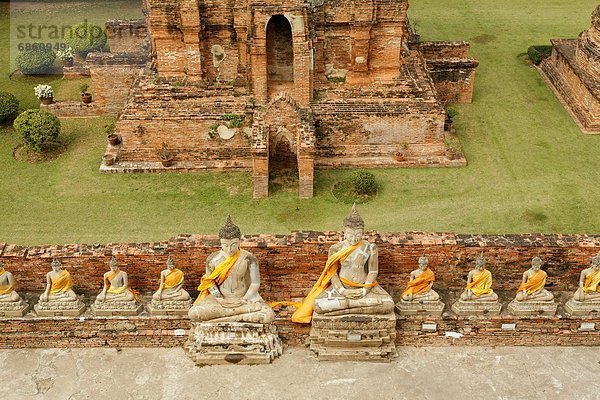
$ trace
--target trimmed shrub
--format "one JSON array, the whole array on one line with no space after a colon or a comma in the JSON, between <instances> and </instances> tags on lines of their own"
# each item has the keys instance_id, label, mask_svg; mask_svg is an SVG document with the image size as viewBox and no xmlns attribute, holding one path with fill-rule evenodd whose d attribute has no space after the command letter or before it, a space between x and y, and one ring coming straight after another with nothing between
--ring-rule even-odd
<instances>
[{"instance_id":1,"label":"trimmed shrub","mask_svg":"<svg viewBox=\"0 0 600 400\"><path fill-rule=\"evenodd\" d=\"M370 172L363 170L359 170L352 174L351 180L354 191L358 194L363 195L374 195L377 191L377 183L374 174Z\"/></svg>"},{"instance_id":2,"label":"trimmed shrub","mask_svg":"<svg viewBox=\"0 0 600 400\"><path fill-rule=\"evenodd\" d=\"M56 56L53 50L49 50L44 48L44 49L24 51L18 53L15 60L17 66L22 73L27 75L46 74L52 72L52 67L55 61Z\"/></svg>"},{"instance_id":3,"label":"trimmed shrub","mask_svg":"<svg viewBox=\"0 0 600 400\"><path fill-rule=\"evenodd\" d=\"M23 112L15 119L13 126L17 133L22 136L26 144L36 152L41 152L42 147L47 141L57 139L61 128L60 120L53 114L44 111L31 109Z\"/></svg>"},{"instance_id":4,"label":"trimmed shrub","mask_svg":"<svg viewBox=\"0 0 600 400\"><path fill-rule=\"evenodd\" d=\"M533 64L539 65L543 59L550 57L553 47L550 45L535 45L529 47L527 53L529 57Z\"/></svg>"},{"instance_id":5,"label":"trimmed shrub","mask_svg":"<svg viewBox=\"0 0 600 400\"><path fill-rule=\"evenodd\" d=\"M18 111L19 103L18 99L11 93L5 92L0 92L0 124L2 124L9 121L16 116Z\"/></svg>"},{"instance_id":6,"label":"trimmed shrub","mask_svg":"<svg viewBox=\"0 0 600 400\"><path fill-rule=\"evenodd\" d=\"M95 51L101 51L107 45L107 37L104 29L97 25L89 24L85 22L73 26L66 34L64 40L67 45L70 46L73 52L84 57L89 53Z\"/></svg>"}]
</instances>

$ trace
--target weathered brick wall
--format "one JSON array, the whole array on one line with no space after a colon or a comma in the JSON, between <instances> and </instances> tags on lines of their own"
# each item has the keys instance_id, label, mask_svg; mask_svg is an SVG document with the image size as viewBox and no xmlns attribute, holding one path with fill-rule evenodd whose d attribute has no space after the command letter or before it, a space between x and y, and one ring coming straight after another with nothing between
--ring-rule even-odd
<instances>
[{"instance_id":1,"label":"weathered brick wall","mask_svg":"<svg viewBox=\"0 0 600 400\"><path fill-rule=\"evenodd\" d=\"M145 51L144 41L147 37L148 32L144 20L108 20L105 25L111 53L136 53Z\"/></svg>"}]
</instances>

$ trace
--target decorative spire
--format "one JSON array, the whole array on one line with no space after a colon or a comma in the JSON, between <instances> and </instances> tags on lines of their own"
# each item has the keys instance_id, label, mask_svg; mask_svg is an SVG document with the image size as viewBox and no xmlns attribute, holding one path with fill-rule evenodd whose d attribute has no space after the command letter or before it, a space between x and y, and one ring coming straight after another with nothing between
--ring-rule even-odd
<instances>
[{"instance_id":1,"label":"decorative spire","mask_svg":"<svg viewBox=\"0 0 600 400\"><path fill-rule=\"evenodd\" d=\"M354 203L352 207L351 214L346 217L343 222L343 227L348 228L355 229L364 228L364 221L361 216L360 216L356 210L356 203Z\"/></svg>"},{"instance_id":2,"label":"decorative spire","mask_svg":"<svg viewBox=\"0 0 600 400\"><path fill-rule=\"evenodd\" d=\"M230 239L241 238L241 233L240 228L233 223L229 214L225 224L219 231L219 239Z\"/></svg>"}]
</instances>

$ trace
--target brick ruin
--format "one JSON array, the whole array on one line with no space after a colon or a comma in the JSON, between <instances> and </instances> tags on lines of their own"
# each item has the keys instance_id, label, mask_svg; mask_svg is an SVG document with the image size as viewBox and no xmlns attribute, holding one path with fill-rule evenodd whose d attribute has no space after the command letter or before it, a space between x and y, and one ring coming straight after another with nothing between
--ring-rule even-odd
<instances>
[{"instance_id":1,"label":"brick ruin","mask_svg":"<svg viewBox=\"0 0 600 400\"><path fill-rule=\"evenodd\" d=\"M426 252L436 276L434 287L446 304L446 310L441 317L406 316L397 318L397 343L403 345L597 345L600 338L600 315L577 317L566 314L563 305L576 289L581 270L590 266L590 260L600 249L600 237L583 235L467 235L448 233L398 233L370 232L364 238L377 244L379 249L379 282L397 301L422 252ZM114 255L128 274L131 287L141 292L146 300L157 288L161 270L165 268L167 257L171 256L186 276L184 287L193 297L197 295L196 287L203 272L205 257L219 247L217 236L181 235L163 242L97 245L18 246L0 243L0 259L17 280L17 290L33 305L45 287L45 274L49 271L52 258L56 256L73 275L75 292L85 295L85 302L89 305L101 289L103 273L107 270L110 257ZM187 317L158 317L145 314L135 317L97 317L87 314L83 317L42 317L4 318L0 328L0 348L35 347L158 347L181 346L185 342L190 323ZM326 261L328 248L341 238L336 232L293 232L288 235L245 235L241 246L257 256L261 271L261 294L266 301L299 301L310 289L321 272ZM500 316L460 317L449 309L464 288L467 274L482 250L488 261L487 265L494 277L494 291L498 293L504 308ZM517 317L506 312L506 304L514 298L523 273L536 255L541 257L548 275L547 288L553 292L559 305L557 315ZM308 334L309 326L292 323L289 319L294 308L284 307L276 310L276 324L282 338L290 344L301 344ZM464 336L458 340L448 338L445 332L454 332ZM595 329L582 329L583 324L595 324Z\"/></svg>"},{"instance_id":2,"label":"brick ruin","mask_svg":"<svg viewBox=\"0 0 600 400\"><path fill-rule=\"evenodd\" d=\"M577 39L552 39L553 50L551 56L543 61L540 66L542 72L559 98L567 109L572 114L582 130L587 133L600 133L600 4L592 14L592 26L587 30L582 32Z\"/></svg>"},{"instance_id":3,"label":"brick ruin","mask_svg":"<svg viewBox=\"0 0 600 400\"><path fill-rule=\"evenodd\" d=\"M117 146L108 145L106 152L117 160L112 166L101 165L100 172L149 172L173 170L253 171L254 197L268 197L270 173L298 177L299 197L312 198L314 168L448 166L466 165L465 157L448 146L450 132L444 132L445 102L471 102L477 60L468 57L469 44L464 42L420 42L412 32L407 18L408 0L289 0L283 1L231 0L145 0L145 23L136 22L136 30L123 21L109 24L111 52L87 56L96 100L103 113L120 111L116 129L123 141ZM145 29L148 33L148 50L140 47ZM173 161L169 167L161 163L161 155Z\"/></svg>"}]
</instances>

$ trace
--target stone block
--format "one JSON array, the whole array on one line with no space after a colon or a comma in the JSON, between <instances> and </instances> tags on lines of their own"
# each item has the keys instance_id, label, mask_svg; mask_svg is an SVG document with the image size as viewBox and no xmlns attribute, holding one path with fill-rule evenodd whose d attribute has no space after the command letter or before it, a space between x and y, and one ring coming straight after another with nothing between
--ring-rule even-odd
<instances>
[{"instance_id":1,"label":"stone block","mask_svg":"<svg viewBox=\"0 0 600 400\"><path fill-rule=\"evenodd\" d=\"M502 307L502 304L497 301L493 302L487 302L467 301L459 300L452 305L452 311L456 314L460 316L480 316L499 315Z\"/></svg>"},{"instance_id":2,"label":"stone block","mask_svg":"<svg viewBox=\"0 0 600 400\"><path fill-rule=\"evenodd\" d=\"M135 300L130 301L95 301L91 307L93 312L97 316L135 316L139 314L143 311L143 305Z\"/></svg>"},{"instance_id":3,"label":"stone block","mask_svg":"<svg viewBox=\"0 0 600 400\"><path fill-rule=\"evenodd\" d=\"M400 300L396 305L395 309L398 314L402 316L408 316L412 315L423 316L441 316L445 308L445 304L440 300L432 302L432 301L424 302L426 301L413 301L409 302L404 300Z\"/></svg>"},{"instance_id":4,"label":"stone block","mask_svg":"<svg viewBox=\"0 0 600 400\"><path fill-rule=\"evenodd\" d=\"M600 315L600 302L583 302L577 301L572 298L565 304L565 311L569 314L573 316L596 316Z\"/></svg>"},{"instance_id":5,"label":"stone block","mask_svg":"<svg viewBox=\"0 0 600 400\"><path fill-rule=\"evenodd\" d=\"M34 306L35 311L39 317L53 317L57 316L78 317L85 311L86 307L84 303L79 299L78 300L69 302L67 301L64 302L60 301L44 302L40 301Z\"/></svg>"},{"instance_id":6,"label":"stone block","mask_svg":"<svg viewBox=\"0 0 600 400\"><path fill-rule=\"evenodd\" d=\"M326 316L313 314L312 324L308 340L310 348L316 355L319 361L381 361L388 362L397 356L395 347L396 331L396 317L393 312L385 315L373 315L353 314L342 316Z\"/></svg>"},{"instance_id":7,"label":"stone block","mask_svg":"<svg viewBox=\"0 0 600 400\"><path fill-rule=\"evenodd\" d=\"M508 307L508 311L513 315L518 316L551 316L555 315L558 305L553 301L549 302L519 301L514 300L509 303Z\"/></svg>"},{"instance_id":8,"label":"stone block","mask_svg":"<svg viewBox=\"0 0 600 400\"><path fill-rule=\"evenodd\" d=\"M202 322L192 324L190 335L185 347L193 361L198 365L229 364L268 364L282 354L283 349L281 340L278 335L276 326L272 324L261 324L234 322L224 322L218 323Z\"/></svg>"},{"instance_id":9,"label":"stone block","mask_svg":"<svg viewBox=\"0 0 600 400\"><path fill-rule=\"evenodd\" d=\"M171 315L182 316L187 316L192 303L191 299L189 300L181 301L177 301L161 300L163 301L152 300L150 304L148 304L148 310L151 315L158 316L167 316Z\"/></svg>"},{"instance_id":10,"label":"stone block","mask_svg":"<svg viewBox=\"0 0 600 400\"><path fill-rule=\"evenodd\" d=\"M30 309L30 305L25 301L21 299L20 301L12 302L0 302L0 317L21 317L25 315Z\"/></svg>"}]
</instances>

